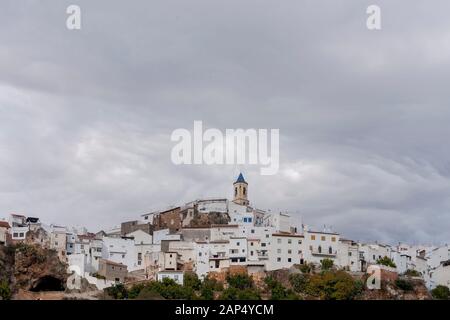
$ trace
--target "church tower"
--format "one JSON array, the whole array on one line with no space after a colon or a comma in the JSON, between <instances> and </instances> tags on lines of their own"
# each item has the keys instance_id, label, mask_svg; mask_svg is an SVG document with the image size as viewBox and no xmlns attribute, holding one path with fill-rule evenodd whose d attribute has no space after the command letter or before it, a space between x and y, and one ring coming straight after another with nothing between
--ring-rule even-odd
<instances>
[{"instance_id":1,"label":"church tower","mask_svg":"<svg viewBox=\"0 0 450 320\"><path fill-rule=\"evenodd\" d=\"M240 173L238 178L237 179L233 184L234 188L234 197L233 202L240 205L249 205L248 196L248 184L245 180L242 174L243 173Z\"/></svg>"}]
</instances>

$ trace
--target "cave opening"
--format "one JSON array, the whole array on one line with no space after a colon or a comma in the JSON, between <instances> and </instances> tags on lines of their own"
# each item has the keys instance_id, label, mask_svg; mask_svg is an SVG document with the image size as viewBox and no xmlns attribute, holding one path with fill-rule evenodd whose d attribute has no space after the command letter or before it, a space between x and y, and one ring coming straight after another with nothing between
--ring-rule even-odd
<instances>
[{"instance_id":1,"label":"cave opening","mask_svg":"<svg viewBox=\"0 0 450 320\"><path fill-rule=\"evenodd\" d=\"M57 278L50 276L45 276L41 278L40 278L33 287L30 291L36 292L47 291L64 291L65 289L63 283L63 281Z\"/></svg>"}]
</instances>

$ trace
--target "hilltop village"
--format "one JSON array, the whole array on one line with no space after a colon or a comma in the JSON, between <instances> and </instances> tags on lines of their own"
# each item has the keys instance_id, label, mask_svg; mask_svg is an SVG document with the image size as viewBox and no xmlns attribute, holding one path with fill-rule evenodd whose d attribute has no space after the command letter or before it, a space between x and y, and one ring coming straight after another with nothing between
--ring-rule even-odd
<instances>
[{"instance_id":1,"label":"hilltop village","mask_svg":"<svg viewBox=\"0 0 450 320\"><path fill-rule=\"evenodd\" d=\"M186 272L195 273L200 280L208 276L223 279L229 272L253 275L305 265L318 266L330 260L334 268L352 273L365 273L371 265L382 265L384 272L397 275L411 273L425 281L428 290L439 286L450 286L450 249L448 245L439 247L401 244L393 246L376 243L359 243L330 230L315 230L305 225L294 226L289 214L268 212L251 207L248 197L249 185L241 173L233 184L234 199L200 199L182 205L144 214L131 221L123 222L118 228L90 233L87 229L45 224L38 218L13 213L6 220L0 220L0 246L14 246L22 243L37 246L54 251L69 273L73 273L101 290L119 283L154 280L159 281L168 278L182 285ZM390 260L388 264L380 262Z\"/></svg>"}]
</instances>

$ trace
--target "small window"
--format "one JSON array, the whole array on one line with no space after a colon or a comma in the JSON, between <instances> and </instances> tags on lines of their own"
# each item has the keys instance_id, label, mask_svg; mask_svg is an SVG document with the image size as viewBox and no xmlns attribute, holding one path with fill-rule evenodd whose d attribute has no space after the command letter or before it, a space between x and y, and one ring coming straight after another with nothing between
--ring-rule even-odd
<instances>
[{"instance_id":1,"label":"small window","mask_svg":"<svg viewBox=\"0 0 450 320\"><path fill-rule=\"evenodd\" d=\"M291 244L292 243L292 239L288 239L288 244Z\"/></svg>"},{"instance_id":2,"label":"small window","mask_svg":"<svg viewBox=\"0 0 450 320\"><path fill-rule=\"evenodd\" d=\"M321 240L324 241L326 240L326 237L325 236L321 236Z\"/></svg>"},{"instance_id":3,"label":"small window","mask_svg":"<svg viewBox=\"0 0 450 320\"><path fill-rule=\"evenodd\" d=\"M281 262L281 258L279 256L277 259L277 262Z\"/></svg>"},{"instance_id":4,"label":"small window","mask_svg":"<svg viewBox=\"0 0 450 320\"><path fill-rule=\"evenodd\" d=\"M315 240L316 239L315 235L311 235L311 240Z\"/></svg>"},{"instance_id":5,"label":"small window","mask_svg":"<svg viewBox=\"0 0 450 320\"><path fill-rule=\"evenodd\" d=\"M277 241L278 244L281 244L282 243L282 239L278 238Z\"/></svg>"},{"instance_id":6,"label":"small window","mask_svg":"<svg viewBox=\"0 0 450 320\"><path fill-rule=\"evenodd\" d=\"M277 249L277 253L280 254L281 254L281 249Z\"/></svg>"},{"instance_id":7,"label":"small window","mask_svg":"<svg viewBox=\"0 0 450 320\"><path fill-rule=\"evenodd\" d=\"M298 240L298 244L302 244L302 241L300 240Z\"/></svg>"},{"instance_id":8,"label":"small window","mask_svg":"<svg viewBox=\"0 0 450 320\"><path fill-rule=\"evenodd\" d=\"M293 260L290 258L288 258L288 262L291 262Z\"/></svg>"},{"instance_id":9,"label":"small window","mask_svg":"<svg viewBox=\"0 0 450 320\"><path fill-rule=\"evenodd\" d=\"M336 237L332 237L331 240L332 242L336 242Z\"/></svg>"}]
</instances>

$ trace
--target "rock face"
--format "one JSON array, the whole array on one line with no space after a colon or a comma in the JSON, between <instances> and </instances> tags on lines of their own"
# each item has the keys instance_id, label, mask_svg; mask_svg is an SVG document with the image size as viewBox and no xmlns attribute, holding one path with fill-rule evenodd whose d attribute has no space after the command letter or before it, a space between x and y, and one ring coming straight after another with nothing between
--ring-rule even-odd
<instances>
[{"instance_id":1,"label":"rock face","mask_svg":"<svg viewBox=\"0 0 450 320\"><path fill-rule=\"evenodd\" d=\"M21 245L6 247L0 247L0 281L6 281L9 285L12 292L16 292L20 290L31 291L64 291L68 275L66 272L67 266L58 259L57 253L53 250L45 249L37 245L29 245L19 244Z\"/></svg>"},{"instance_id":2,"label":"rock face","mask_svg":"<svg viewBox=\"0 0 450 320\"><path fill-rule=\"evenodd\" d=\"M35 291L64 291L68 275L66 271L67 266L60 261L55 250L44 249L36 245L24 245L17 248L15 252L14 267L14 273L15 287L26 290Z\"/></svg>"}]
</instances>

